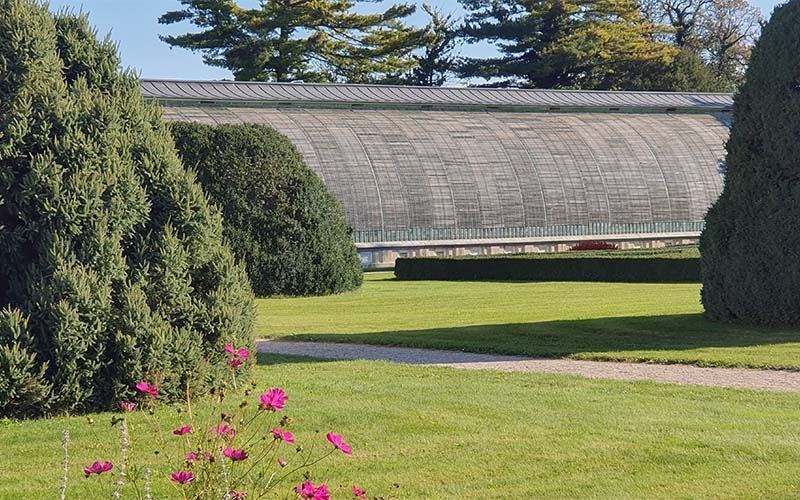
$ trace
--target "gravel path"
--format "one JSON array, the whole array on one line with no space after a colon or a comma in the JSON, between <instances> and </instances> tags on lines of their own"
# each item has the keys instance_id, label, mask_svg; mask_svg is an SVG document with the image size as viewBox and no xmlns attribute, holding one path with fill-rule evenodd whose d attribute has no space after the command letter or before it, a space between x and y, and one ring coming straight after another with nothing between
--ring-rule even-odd
<instances>
[{"instance_id":1,"label":"gravel path","mask_svg":"<svg viewBox=\"0 0 800 500\"><path fill-rule=\"evenodd\" d=\"M592 378L623 380L646 380L671 383L777 391L800 392L800 372L772 370L721 368L704 368L688 365L662 365L638 363L604 362L537 358L393 347L356 344L274 341L258 341L258 352L306 356L319 358L341 360L363 359L368 360L382 360L401 363L478 370L495 370L513 372L533 372L577 375Z\"/></svg>"}]
</instances>

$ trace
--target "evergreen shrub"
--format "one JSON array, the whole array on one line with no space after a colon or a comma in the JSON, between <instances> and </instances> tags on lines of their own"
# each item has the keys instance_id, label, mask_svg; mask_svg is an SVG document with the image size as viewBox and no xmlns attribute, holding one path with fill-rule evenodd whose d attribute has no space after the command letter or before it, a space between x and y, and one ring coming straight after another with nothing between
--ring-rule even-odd
<instances>
[{"instance_id":1,"label":"evergreen shrub","mask_svg":"<svg viewBox=\"0 0 800 500\"><path fill-rule=\"evenodd\" d=\"M225 234L236 255L245 261L253 288L257 295L324 295L355 289L362 283L362 266L341 206L319 178L304 162L301 156L289 140L277 131L261 125L228 125L212 126L194 123L175 122L170 125L173 137L186 166L195 170L206 193L221 207L225 221Z\"/></svg>"},{"instance_id":2,"label":"evergreen shrub","mask_svg":"<svg viewBox=\"0 0 800 500\"><path fill-rule=\"evenodd\" d=\"M701 237L703 283L702 300L708 317L724 321L769 325L800 325L800 0L792 0L777 8L754 48L744 84L735 98L733 125L726 149L726 176L723 192L706 216L706 228Z\"/></svg>"},{"instance_id":3,"label":"evergreen shrub","mask_svg":"<svg viewBox=\"0 0 800 500\"><path fill-rule=\"evenodd\" d=\"M254 314L252 293L244 271L223 241L221 217L180 161L159 110L143 100L138 79L130 72L121 72L114 43L98 40L84 15L54 14L36 0L0 0L0 415L26 416L58 411L105 410L130 397L133 386L142 379L155 380L166 398L178 397L189 385L196 393L230 372L223 348L224 344L251 345Z\"/></svg>"}]
</instances>

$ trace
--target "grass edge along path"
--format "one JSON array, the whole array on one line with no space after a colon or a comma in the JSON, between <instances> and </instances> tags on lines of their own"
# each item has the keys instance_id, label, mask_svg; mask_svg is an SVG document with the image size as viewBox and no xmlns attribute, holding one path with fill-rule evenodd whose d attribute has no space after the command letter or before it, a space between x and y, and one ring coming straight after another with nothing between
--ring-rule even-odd
<instances>
[{"instance_id":1,"label":"grass edge along path","mask_svg":"<svg viewBox=\"0 0 800 500\"><path fill-rule=\"evenodd\" d=\"M360 344L276 341L261 340L257 342L257 352L275 355L294 355L327 360L371 360L427 366L436 366L470 370L484 370L575 375L590 378L614 380L645 381L690 385L790 392L800 392L800 371L763 370L732 368L707 368L688 365L667 365L562 359L533 358L396 347L373 346Z\"/></svg>"},{"instance_id":2,"label":"grass edge along path","mask_svg":"<svg viewBox=\"0 0 800 500\"><path fill-rule=\"evenodd\" d=\"M717 323L702 318L699 298L700 284L681 284L465 282L405 281L393 280L390 273L369 273L360 291L325 297L260 299L257 335L262 338L308 341L355 343L554 358L744 368L800 370L800 330L775 329Z\"/></svg>"},{"instance_id":3,"label":"grass edge along path","mask_svg":"<svg viewBox=\"0 0 800 500\"><path fill-rule=\"evenodd\" d=\"M396 495L403 499L634 498L796 498L800 492L800 436L797 432L800 395L649 383L593 380L570 376L459 370L364 361L323 362L293 357L267 357L271 365L258 367L254 373L260 389L275 386L285 389L290 399L283 413L295 419L291 427L300 445L321 441L328 429L343 434L355 451L351 458L338 453L312 470L315 481L328 480L336 498L351 498L350 487L354 483L372 495ZM60 471L62 428L71 428L73 440L68 500L108 497L97 477L84 478L81 470L86 462L105 457L94 445L92 435L108 443L118 443L118 428L107 424L113 414L94 414L94 424L88 425L86 417L55 418L0 425L0 498L57 499ZM155 498L176 498L176 491L162 480L169 468L159 463L145 420L134 420L132 454L150 461L159 480L153 482ZM181 422L168 407L157 411L167 426Z\"/></svg>"}]
</instances>

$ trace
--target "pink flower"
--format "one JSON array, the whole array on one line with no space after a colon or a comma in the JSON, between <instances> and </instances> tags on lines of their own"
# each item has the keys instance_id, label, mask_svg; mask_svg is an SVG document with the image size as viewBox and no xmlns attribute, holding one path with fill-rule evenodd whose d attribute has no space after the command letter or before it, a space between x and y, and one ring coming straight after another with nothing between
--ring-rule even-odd
<instances>
[{"instance_id":1,"label":"pink flower","mask_svg":"<svg viewBox=\"0 0 800 500\"><path fill-rule=\"evenodd\" d=\"M337 448L347 455L352 455L352 448L344 442L342 435L333 434L331 431L327 435L327 439Z\"/></svg>"},{"instance_id":2,"label":"pink flower","mask_svg":"<svg viewBox=\"0 0 800 500\"><path fill-rule=\"evenodd\" d=\"M296 487L296 490L302 498L307 499L312 497L314 493L315 487L310 481L307 481L302 484Z\"/></svg>"},{"instance_id":3,"label":"pink flower","mask_svg":"<svg viewBox=\"0 0 800 500\"><path fill-rule=\"evenodd\" d=\"M84 468L85 476L88 477L93 474L101 474L110 470L113 468L113 463L106 461L101 463L100 461L96 461L91 465Z\"/></svg>"},{"instance_id":4,"label":"pink flower","mask_svg":"<svg viewBox=\"0 0 800 500\"><path fill-rule=\"evenodd\" d=\"M249 495L246 493L242 492L238 492L232 489L229 493L231 500L241 500L247 497Z\"/></svg>"},{"instance_id":5,"label":"pink flower","mask_svg":"<svg viewBox=\"0 0 800 500\"><path fill-rule=\"evenodd\" d=\"M288 443L295 443L292 432L284 431L280 428L276 428L271 432L275 439L279 439L284 441Z\"/></svg>"},{"instance_id":6,"label":"pink flower","mask_svg":"<svg viewBox=\"0 0 800 500\"><path fill-rule=\"evenodd\" d=\"M180 428L173 430L173 434L179 436L184 435L192 431L193 428L190 426L184 426Z\"/></svg>"},{"instance_id":7,"label":"pink flower","mask_svg":"<svg viewBox=\"0 0 800 500\"><path fill-rule=\"evenodd\" d=\"M262 410L275 411L283 409L288 398L283 390L278 388L271 388L267 393L260 396L260 400L261 402L260 407Z\"/></svg>"},{"instance_id":8,"label":"pink flower","mask_svg":"<svg viewBox=\"0 0 800 500\"><path fill-rule=\"evenodd\" d=\"M178 483L183 484L188 484L194 480L194 474L189 471L180 471L172 474L171 476L171 480Z\"/></svg>"},{"instance_id":9,"label":"pink flower","mask_svg":"<svg viewBox=\"0 0 800 500\"><path fill-rule=\"evenodd\" d=\"M230 458L234 461L242 461L248 459L248 454L242 449L232 449L230 446L223 451L224 455Z\"/></svg>"},{"instance_id":10,"label":"pink flower","mask_svg":"<svg viewBox=\"0 0 800 500\"><path fill-rule=\"evenodd\" d=\"M229 365L235 368L240 368L243 364L243 362L239 359L235 358L231 358L227 361Z\"/></svg>"},{"instance_id":11,"label":"pink flower","mask_svg":"<svg viewBox=\"0 0 800 500\"><path fill-rule=\"evenodd\" d=\"M231 342L225 346L225 351L229 353L244 359L249 359L251 356L249 350L246 348L241 348L237 350Z\"/></svg>"},{"instance_id":12,"label":"pink flower","mask_svg":"<svg viewBox=\"0 0 800 500\"><path fill-rule=\"evenodd\" d=\"M145 381L140 381L135 387L140 391L146 393L153 397L158 397L159 393L155 385L151 385Z\"/></svg>"},{"instance_id":13,"label":"pink flower","mask_svg":"<svg viewBox=\"0 0 800 500\"><path fill-rule=\"evenodd\" d=\"M360 499L367 500L367 495L366 497L365 491L361 490L355 486L353 486L352 489L356 497Z\"/></svg>"},{"instance_id":14,"label":"pink flower","mask_svg":"<svg viewBox=\"0 0 800 500\"><path fill-rule=\"evenodd\" d=\"M301 498L309 500L330 500L330 495L326 484L323 484L316 488L310 481L307 481L301 485L297 486L295 490L299 494Z\"/></svg>"},{"instance_id":15,"label":"pink flower","mask_svg":"<svg viewBox=\"0 0 800 500\"><path fill-rule=\"evenodd\" d=\"M136 406L136 404L131 402L120 402L120 407L125 411L134 411Z\"/></svg>"},{"instance_id":16,"label":"pink flower","mask_svg":"<svg viewBox=\"0 0 800 500\"><path fill-rule=\"evenodd\" d=\"M330 500L330 497L326 483L322 485L315 489L313 495L312 500Z\"/></svg>"},{"instance_id":17,"label":"pink flower","mask_svg":"<svg viewBox=\"0 0 800 500\"><path fill-rule=\"evenodd\" d=\"M281 458L278 458L277 461L279 465L283 468L287 466L288 464L289 463L285 460Z\"/></svg>"},{"instance_id":18,"label":"pink flower","mask_svg":"<svg viewBox=\"0 0 800 500\"><path fill-rule=\"evenodd\" d=\"M194 452L187 452L186 457L188 466L192 465L194 461L199 460L207 460L210 462L214 462L215 460L213 453L209 452L202 453Z\"/></svg>"},{"instance_id":19,"label":"pink flower","mask_svg":"<svg viewBox=\"0 0 800 500\"><path fill-rule=\"evenodd\" d=\"M221 437L225 439L229 439L235 436L237 430L231 427L226 424L221 424L216 427L211 427L211 433L216 437Z\"/></svg>"}]
</instances>

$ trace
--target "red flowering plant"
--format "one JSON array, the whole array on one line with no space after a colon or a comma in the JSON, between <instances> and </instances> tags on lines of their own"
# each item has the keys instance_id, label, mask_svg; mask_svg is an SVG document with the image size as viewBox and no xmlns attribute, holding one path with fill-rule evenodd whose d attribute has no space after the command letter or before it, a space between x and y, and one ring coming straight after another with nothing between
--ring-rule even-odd
<instances>
[{"instance_id":1,"label":"red flowering plant","mask_svg":"<svg viewBox=\"0 0 800 500\"><path fill-rule=\"evenodd\" d=\"M121 423L122 446L120 459L115 463L102 459L84 466L85 477L101 476L113 478L114 498L122 497L152 499L151 483L158 481L169 482L181 498L201 499L248 500L276 496L298 499L329 500L333 494L327 483L313 484L308 469L334 453L353 454L352 448L341 435L327 432L327 452L314 453L314 445L307 450L296 442L295 435L287 429L292 423L292 418L281 414L290 400L285 391L276 386L259 395L254 382L245 390L234 414L225 413L225 386L216 388L211 393L210 409L201 412L195 411L191 391L187 388L185 410L179 413L184 421L176 428L164 431L153 408L160 394L156 385L144 380L135 385L140 398L136 402L120 401L122 417L113 419L112 424ZM130 446L128 416L137 411L141 413L155 436L160 458L165 464L161 473L128 463L128 453ZM229 343L224 350L231 356L228 365L233 372L252 360L247 348L237 349ZM64 471L61 499L66 499L67 483L69 432L64 431ZM365 493L353 485L351 490L343 491L345 498L366 498ZM236 375L230 377L236 392Z\"/></svg>"}]
</instances>

